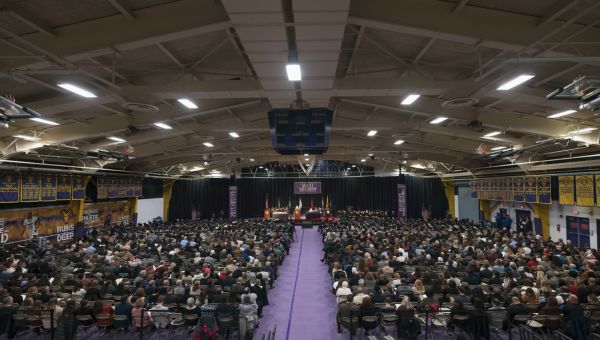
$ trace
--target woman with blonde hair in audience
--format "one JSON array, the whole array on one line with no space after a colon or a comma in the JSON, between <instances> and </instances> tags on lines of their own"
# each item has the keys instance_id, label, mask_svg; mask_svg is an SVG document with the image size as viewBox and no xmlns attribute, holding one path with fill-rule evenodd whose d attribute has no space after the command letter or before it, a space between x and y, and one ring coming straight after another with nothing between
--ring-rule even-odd
<instances>
[{"instance_id":1,"label":"woman with blonde hair in audience","mask_svg":"<svg viewBox=\"0 0 600 340\"><path fill-rule=\"evenodd\" d=\"M141 297L136 300L131 312L133 321L133 327L136 329L149 327L154 324L154 323L150 314L149 311L144 308L145 302L144 297ZM141 317L143 313L143 318Z\"/></svg>"},{"instance_id":2,"label":"woman with blonde hair in audience","mask_svg":"<svg viewBox=\"0 0 600 340\"><path fill-rule=\"evenodd\" d=\"M415 310L411 304L408 296L404 296L401 302L396 311L396 315L400 318L405 318L414 317L415 315Z\"/></svg>"},{"instance_id":3,"label":"woman with blonde hair in audience","mask_svg":"<svg viewBox=\"0 0 600 340\"><path fill-rule=\"evenodd\" d=\"M534 290L530 287L528 288L527 288L523 296L523 302L527 304L539 304L539 299L537 295L535 294Z\"/></svg>"},{"instance_id":4,"label":"woman with blonde hair in audience","mask_svg":"<svg viewBox=\"0 0 600 340\"><path fill-rule=\"evenodd\" d=\"M412 290L415 296L419 298L419 301L422 301L425 294L425 288L421 279L417 279L414 284L412 288Z\"/></svg>"},{"instance_id":5,"label":"woman with blonde hair in audience","mask_svg":"<svg viewBox=\"0 0 600 340\"><path fill-rule=\"evenodd\" d=\"M542 282L547 281L548 281L546 274L543 271L539 270L538 269L536 276L536 282L538 286L539 287L540 287Z\"/></svg>"}]
</instances>

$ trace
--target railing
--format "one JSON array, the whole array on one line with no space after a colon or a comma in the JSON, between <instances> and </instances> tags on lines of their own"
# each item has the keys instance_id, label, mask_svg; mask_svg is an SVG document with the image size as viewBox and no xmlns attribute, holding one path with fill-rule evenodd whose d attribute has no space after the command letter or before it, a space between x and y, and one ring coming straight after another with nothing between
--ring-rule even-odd
<instances>
[{"instance_id":1,"label":"railing","mask_svg":"<svg viewBox=\"0 0 600 340\"><path fill-rule=\"evenodd\" d=\"M277 328L276 326L272 329L274 330L269 330L265 338L265 334L262 335L261 340L275 340L275 336Z\"/></svg>"}]
</instances>

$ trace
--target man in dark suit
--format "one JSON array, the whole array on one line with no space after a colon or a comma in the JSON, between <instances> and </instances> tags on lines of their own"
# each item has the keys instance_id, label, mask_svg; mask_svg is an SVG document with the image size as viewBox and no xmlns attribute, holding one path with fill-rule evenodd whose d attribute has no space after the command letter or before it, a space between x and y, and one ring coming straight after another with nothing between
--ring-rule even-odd
<instances>
[{"instance_id":1,"label":"man in dark suit","mask_svg":"<svg viewBox=\"0 0 600 340\"><path fill-rule=\"evenodd\" d=\"M511 302L512 300L511 304L507 310L507 320L510 321L513 325L515 324L514 320L515 316L520 315L527 315L528 313L527 309L521 302L520 298L517 296L513 296Z\"/></svg>"},{"instance_id":2,"label":"man in dark suit","mask_svg":"<svg viewBox=\"0 0 600 340\"><path fill-rule=\"evenodd\" d=\"M353 297L350 293L347 297L347 301L340 303L338 307L337 320L338 333L342 332L341 326L343 318L350 318L352 321L352 327L350 327L350 331L352 335L356 335L356 329L358 328L359 320L358 315L359 317L359 307L353 303Z\"/></svg>"}]
</instances>

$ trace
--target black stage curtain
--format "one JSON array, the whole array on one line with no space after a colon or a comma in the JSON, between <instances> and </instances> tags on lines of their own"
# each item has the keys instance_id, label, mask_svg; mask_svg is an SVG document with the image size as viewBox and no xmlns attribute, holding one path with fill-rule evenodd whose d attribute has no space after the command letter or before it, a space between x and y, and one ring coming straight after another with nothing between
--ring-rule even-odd
<instances>
[{"instance_id":1,"label":"black stage curtain","mask_svg":"<svg viewBox=\"0 0 600 340\"><path fill-rule=\"evenodd\" d=\"M175 182L173 186L171 199L169 207L169 220L173 221L176 219L190 219L192 215L192 210L196 210L199 214L199 218L204 219L215 217L223 217L227 216L228 202L228 190L230 183L230 179L221 179L214 178L210 179L205 179L190 181L184 180Z\"/></svg>"},{"instance_id":2,"label":"black stage curtain","mask_svg":"<svg viewBox=\"0 0 600 340\"><path fill-rule=\"evenodd\" d=\"M448 211L448 202L443 184L440 178L423 178L403 175L403 179L407 187L407 214L409 218L421 218L423 208L428 209L430 217L434 218L445 217Z\"/></svg>"},{"instance_id":3,"label":"black stage curtain","mask_svg":"<svg viewBox=\"0 0 600 340\"><path fill-rule=\"evenodd\" d=\"M448 210L448 203L441 179L429 179L407 176L403 178L393 177L371 177L304 179L292 178L246 178L234 180L226 179L206 179L191 181L176 181L173 188L169 211L169 220L180 218L187 219L191 218L192 210L198 211L201 218L226 217L228 212L228 187L236 184L238 188L238 217L243 218L262 217L267 196L269 201L269 207L287 207L291 200L292 207L297 206L301 197L304 212L310 206L311 198L316 207L321 207L328 195L332 211L344 210L350 207L355 210L382 210L395 217L397 210L397 184L404 181L407 185L408 218L420 218L423 206L429 210L431 217L444 217ZM312 181L321 182L322 195L295 195L293 182Z\"/></svg>"}]
</instances>

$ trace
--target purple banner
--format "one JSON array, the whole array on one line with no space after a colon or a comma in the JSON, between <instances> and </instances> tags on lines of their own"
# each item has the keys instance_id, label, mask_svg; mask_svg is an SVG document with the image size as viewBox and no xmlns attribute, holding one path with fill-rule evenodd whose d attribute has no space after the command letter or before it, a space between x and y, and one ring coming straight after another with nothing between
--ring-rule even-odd
<instances>
[{"instance_id":1,"label":"purple banner","mask_svg":"<svg viewBox=\"0 0 600 340\"><path fill-rule=\"evenodd\" d=\"M321 194L321 182L294 182L294 193L297 194Z\"/></svg>"},{"instance_id":2,"label":"purple banner","mask_svg":"<svg viewBox=\"0 0 600 340\"><path fill-rule=\"evenodd\" d=\"M229 189L229 220L232 221L236 221L237 219L237 186L230 186Z\"/></svg>"},{"instance_id":3,"label":"purple banner","mask_svg":"<svg viewBox=\"0 0 600 340\"><path fill-rule=\"evenodd\" d=\"M398 195L398 211L397 215L399 219L405 220L407 219L407 215L406 186L405 184L399 184L397 185Z\"/></svg>"}]
</instances>

